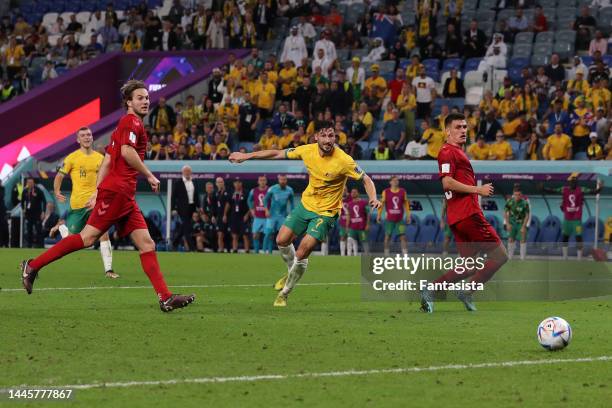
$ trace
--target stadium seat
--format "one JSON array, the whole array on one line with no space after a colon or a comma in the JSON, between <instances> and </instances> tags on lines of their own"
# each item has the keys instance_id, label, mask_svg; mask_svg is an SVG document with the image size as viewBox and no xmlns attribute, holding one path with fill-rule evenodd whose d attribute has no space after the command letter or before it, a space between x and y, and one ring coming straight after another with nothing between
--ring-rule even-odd
<instances>
[{"instance_id":1,"label":"stadium seat","mask_svg":"<svg viewBox=\"0 0 612 408\"><path fill-rule=\"evenodd\" d=\"M525 43L521 44L517 44L514 46L513 53L513 58L527 58L531 55L532 51L532 44L530 43Z\"/></svg>"},{"instance_id":2,"label":"stadium seat","mask_svg":"<svg viewBox=\"0 0 612 408\"><path fill-rule=\"evenodd\" d=\"M437 242L437 236L440 230L440 227L438 218L432 214L428 214L424 219L421 224L419 233L417 238L417 242L425 244L429 244Z\"/></svg>"},{"instance_id":3,"label":"stadium seat","mask_svg":"<svg viewBox=\"0 0 612 408\"><path fill-rule=\"evenodd\" d=\"M570 16L573 18L575 18L578 9L575 7L559 7L557 8L556 8L558 20L559 18L560 17L566 17Z\"/></svg>"},{"instance_id":4,"label":"stadium seat","mask_svg":"<svg viewBox=\"0 0 612 408\"><path fill-rule=\"evenodd\" d=\"M240 142L238 146L238 149L240 149L244 147L247 151L248 152L249 152L253 151L254 143L252 142Z\"/></svg>"},{"instance_id":5,"label":"stadium seat","mask_svg":"<svg viewBox=\"0 0 612 408\"><path fill-rule=\"evenodd\" d=\"M597 21L597 28L603 31L605 35L609 35L611 31L612 17L612 7L607 7L600 10Z\"/></svg>"},{"instance_id":6,"label":"stadium seat","mask_svg":"<svg viewBox=\"0 0 612 408\"><path fill-rule=\"evenodd\" d=\"M593 63L593 57L589 56L580 56L581 59L584 64L588 67L590 67ZM604 55L604 59L605 61L605 57Z\"/></svg>"},{"instance_id":7,"label":"stadium seat","mask_svg":"<svg viewBox=\"0 0 612 408\"><path fill-rule=\"evenodd\" d=\"M575 43L576 39L576 32L572 30L560 30L556 32L555 33L555 42L564 42Z\"/></svg>"},{"instance_id":8,"label":"stadium seat","mask_svg":"<svg viewBox=\"0 0 612 408\"><path fill-rule=\"evenodd\" d=\"M550 44L554 43L555 35L556 34L550 31L546 31L548 32L542 32L538 33L535 39L536 44L542 44L540 43Z\"/></svg>"},{"instance_id":9,"label":"stadium seat","mask_svg":"<svg viewBox=\"0 0 612 408\"><path fill-rule=\"evenodd\" d=\"M480 0L479 5L479 9L492 9L496 7L497 5L497 0Z\"/></svg>"},{"instance_id":10,"label":"stadium seat","mask_svg":"<svg viewBox=\"0 0 612 408\"><path fill-rule=\"evenodd\" d=\"M411 223L406 226L406 235L408 242L417 242L419 232L420 228L420 221L419 217L411 213L410 218L410 222Z\"/></svg>"},{"instance_id":11,"label":"stadium seat","mask_svg":"<svg viewBox=\"0 0 612 408\"><path fill-rule=\"evenodd\" d=\"M533 54L536 55L540 54L541 55L550 55L552 52L552 48L551 50L550 44L544 43L536 43L533 48Z\"/></svg>"},{"instance_id":12,"label":"stadium seat","mask_svg":"<svg viewBox=\"0 0 612 408\"><path fill-rule=\"evenodd\" d=\"M561 8L562 7L575 7L576 5L576 0L557 0L557 6Z\"/></svg>"},{"instance_id":13,"label":"stadium seat","mask_svg":"<svg viewBox=\"0 0 612 408\"><path fill-rule=\"evenodd\" d=\"M540 231L540 222L538 218L536 216L532 215L527 233L527 237L526 238L528 243L531 243L538 242L538 238Z\"/></svg>"},{"instance_id":14,"label":"stadium seat","mask_svg":"<svg viewBox=\"0 0 612 408\"><path fill-rule=\"evenodd\" d=\"M490 214L487 214L485 218L491 225L495 230L495 231L499 232L500 230L500 223L498 217L494 215Z\"/></svg>"},{"instance_id":15,"label":"stadium seat","mask_svg":"<svg viewBox=\"0 0 612 408\"><path fill-rule=\"evenodd\" d=\"M378 63L380 68L380 71L381 75L386 73L390 73L394 74L395 65L395 61L391 60L386 60L388 61L381 61Z\"/></svg>"},{"instance_id":16,"label":"stadium seat","mask_svg":"<svg viewBox=\"0 0 612 408\"><path fill-rule=\"evenodd\" d=\"M612 55L604 55L603 58L604 62L609 66L611 66L612 62Z\"/></svg>"},{"instance_id":17,"label":"stadium seat","mask_svg":"<svg viewBox=\"0 0 612 408\"><path fill-rule=\"evenodd\" d=\"M543 55L539 54L537 55L533 55L531 58L531 66L534 67L544 66L548 64L550 61L550 55Z\"/></svg>"},{"instance_id":18,"label":"stadium seat","mask_svg":"<svg viewBox=\"0 0 612 408\"><path fill-rule=\"evenodd\" d=\"M464 72L474 71L477 70L479 65L482 60L482 58L470 58L466 60L464 68Z\"/></svg>"},{"instance_id":19,"label":"stadium seat","mask_svg":"<svg viewBox=\"0 0 612 408\"><path fill-rule=\"evenodd\" d=\"M511 17L515 16L516 12L515 10L510 8L506 8L499 11L497 15L497 21L506 20L507 23Z\"/></svg>"},{"instance_id":20,"label":"stadium seat","mask_svg":"<svg viewBox=\"0 0 612 408\"><path fill-rule=\"evenodd\" d=\"M459 58L452 58L444 60L442 67L442 72L450 71L451 69L455 69L459 71L460 71L462 63L462 60Z\"/></svg>"},{"instance_id":21,"label":"stadium seat","mask_svg":"<svg viewBox=\"0 0 612 408\"><path fill-rule=\"evenodd\" d=\"M584 242L593 243L595 236L595 218L596 217L592 216L587 219L587 221L583 223L583 238ZM602 240L604 236L604 225L602 220L600 218L598 228L598 241Z\"/></svg>"},{"instance_id":22,"label":"stadium seat","mask_svg":"<svg viewBox=\"0 0 612 408\"><path fill-rule=\"evenodd\" d=\"M495 20L495 16L496 14L494 10L479 8L476 12L476 19L480 22L486 22L493 21Z\"/></svg>"},{"instance_id":23,"label":"stadium seat","mask_svg":"<svg viewBox=\"0 0 612 408\"><path fill-rule=\"evenodd\" d=\"M559 54L559 55L562 60L567 59L574 55L574 42L559 41L554 44L553 48L553 52Z\"/></svg>"},{"instance_id":24,"label":"stadium seat","mask_svg":"<svg viewBox=\"0 0 612 408\"><path fill-rule=\"evenodd\" d=\"M514 39L514 43L515 45L522 44L531 44L533 43L534 35L532 32L521 32L517 33Z\"/></svg>"},{"instance_id":25,"label":"stadium seat","mask_svg":"<svg viewBox=\"0 0 612 408\"><path fill-rule=\"evenodd\" d=\"M163 225L165 225L165 220L161 213L157 210L151 210L147 215L147 216L160 230L161 232L162 226Z\"/></svg>"},{"instance_id":26,"label":"stadium seat","mask_svg":"<svg viewBox=\"0 0 612 408\"><path fill-rule=\"evenodd\" d=\"M508 65L509 69L516 68L521 69L529 66L529 58L527 57L515 57L510 60Z\"/></svg>"},{"instance_id":27,"label":"stadium seat","mask_svg":"<svg viewBox=\"0 0 612 408\"><path fill-rule=\"evenodd\" d=\"M586 152L576 152L573 157L573 160L588 160L588 156L587 156Z\"/></svg>"},{"instance_id":28,"label":"stadium seat","mask_svg":"<svg viewBox=\"0 0 612 408\"><path fill-rule=\"evenodd\" d=\"M483 85L482 80L482 73L479 71L470 71L465 74L464 83L464 87L467 89L478 86L482 86Z\"/></svg>"},{"instance_id":29,"label":"stadium seat","mask_svg":"<svg viewBox=\"0 0 612 408\"><path fill-rule=\"evenodd\" d=\"M436 59L426 59L422 61L422 63L425 67L427 71L432 70L438 71L440 66L440 60Z\"/></svg>"},{"instance_id":30,"label":"stadium seat","mask_svg":"<svg viewBox=\"0 0 612 408\"><path fill-rule=\"evenodd\" d=\"M561 231L561 224L559 218L553 215L549 215L541 224L540 233L538 237L539 241L537 242L550 243L558 242L560 237Z\"/></svg>"}]
</instances>

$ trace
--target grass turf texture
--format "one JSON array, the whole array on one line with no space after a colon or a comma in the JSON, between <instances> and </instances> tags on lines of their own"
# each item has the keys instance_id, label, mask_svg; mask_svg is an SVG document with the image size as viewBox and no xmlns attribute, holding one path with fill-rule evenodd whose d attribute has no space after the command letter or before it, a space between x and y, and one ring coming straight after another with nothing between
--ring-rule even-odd
<instances>
[{"instance_id":1,"label":"grass turf texture","mask_svg":"<svg viewBox=\"0 0 612 408\"><path fill-rule=\"evenodd\" d=\"M611 355L610 340L612 333L610 298L579 301L549 302L480 302L478 313L466 313L458 302L439 302L433 315L421 314L415 302L361 302L359 285L297 286L286 309L272 309L275 293L270 286L285 270L279 256L249 255L160 253L159 258L169 285L229 285L262 284L267 287L222 287L174 289L180 293L196 292L196 304L170 314L162 314L135 252L114 252L114 268L123 277L115 281L104 279L98 251L83 251L65 258L43 270L31 296L21 291L0 291L0 389L22 384L48 386L69 384L305 373L530 360L570 359ZM438 406L576 406L605 407L612 399L612 361L600 361L549 365L500 367L317 378L295 378L241 382L158 385L77 390L70 406L161 407L174 405L227 407L232 406L421 406L434 403ZM359 258L312 257L303 282L359 282ZM571 323L575 336L568 349L550 354L539 346L536 339L537 323L551 315L560 315ZM1 249L0 256L0 288L20 288L18 262L41 251ZM45 287L87 287L92 286L148 286L144 289L124 289L36 291ZM0 407L16 405L0 395ZM48 405L38 402L19 406Z\"/></svg>"}]
</instances>

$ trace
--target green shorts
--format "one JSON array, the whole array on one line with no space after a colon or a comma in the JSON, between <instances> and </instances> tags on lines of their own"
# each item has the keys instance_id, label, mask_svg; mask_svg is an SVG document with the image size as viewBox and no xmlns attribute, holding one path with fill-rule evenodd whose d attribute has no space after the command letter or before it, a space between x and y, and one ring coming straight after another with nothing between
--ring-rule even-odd
<instances>
[{"instance_id":1,"label":"green shorts","mask_svg":"<svg viewBox=\"0 0 612 408\"><path fill-rule=\"evenodd\" d=\"M367 231L363 230L348 229L348 237L354 239L358 240L361 242L363 242L367 240Z\"/></svg>"},{"instance_id":2,"label":"green shorts","mask_svg":"<svg viewBox=\"0 0 612 408\"><path fill-rule=\"evenodd\" d=\"M76 234L81 232L85 226L87 222L92 211L86 208L82 208L76 210L70 209L66 217L65 224L69 230L70 234Z\"/></svg>"},{"instance_id":3,"label":"green shorts","mask_svg":"<svg viewBox=\"0 0 612 408\"><path fill-rule=\"evenodd\" d=\"M343 238L347 237L348 233L347 228L340 226L338 228L339 237L342 238Z\"/></svg>"},{"instance_id":4,"label":"green shorts","mask_svg":"<svg viewBox=\"0 0 612 408\"><path fill-rule=\"evenodd\" d=\"M510 231L508 237L509 239L513 239L515 241L521 241L522 239L521 229L522 227L522 223L512 222L510 222Z\"/></svg>"},{"instance_id":5,"label":"green shorts","mask_svg":"<svg viewBox=\"0 0 612 408\"><path fill-rule=\"evenodd\" d=\"M582 225L580 220L564 220L562 223L562 234L567 236L578 235L576 236L582 235Z\"/></svg>"},{"instance_id":6,"label":"green shorts","mask_svg":"<svg viewBox=\"0 0 612 408\"><path fill-rule=\"evenodd\" d=\"M285 220L284 225L293 231L298 237L306 233L321 242L325 241L329 232L334 227L337 216L331 217L317 214L304 208L300 201Z\"/></svg>"},{"instance_id":7,"label":"green shorts","mask_svg":"<svg viewBox=\"0 0 612 408\"><path fill-rule=\"evenodd\" d=\"M451 239L453 235L452 230L451 230L449 225L447 224L445 224L444 229L444 235L445 237Z\"/></svg>"},{"instance_id":8,"label":"green shorts","mask_svg":"<svg viewBox=\"0 0 612 408\"><path fill-rule=\"evenodd\" d=\"M396 222L389 221L385 221L385 235L389 236L396 235L404 234L406 229L406 227L404 223L400 221Z\"/></svg>"}]
</instances>

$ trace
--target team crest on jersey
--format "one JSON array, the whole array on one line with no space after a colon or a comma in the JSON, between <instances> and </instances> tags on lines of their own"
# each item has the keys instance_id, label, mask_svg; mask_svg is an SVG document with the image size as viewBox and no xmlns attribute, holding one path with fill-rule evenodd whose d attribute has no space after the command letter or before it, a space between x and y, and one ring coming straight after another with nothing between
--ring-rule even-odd
<instances>
[{"instance_id":1,"label":"team crest on jersey","mask_svg":"<svg viewBox=\"0 0 612 408\"><path fill-rule=\"evenodd\" d=\"M136 137L135 133L131 132L130 133L129 138L130 142L135 144L136 142Z\"/></svg>"}]
</instances>

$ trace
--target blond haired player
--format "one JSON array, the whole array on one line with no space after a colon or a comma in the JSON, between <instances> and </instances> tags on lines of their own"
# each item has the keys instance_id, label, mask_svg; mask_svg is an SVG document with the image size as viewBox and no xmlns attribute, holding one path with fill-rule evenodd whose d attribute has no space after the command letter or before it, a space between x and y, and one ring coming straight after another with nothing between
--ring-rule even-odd
<instances>
[{"instance_id":1,"label":"blond haired player","mask_svg":"<svg viewBox=\"0 0 612 408\"><path fill-rule=\"evenodd\" d=\"M231 162L238 163L252 159L302 159L309 175L309 183L301 198L300 202L287 217L276 238L277 244L288 269L288 273L276 283L275 288L280 291L274 303L278 307L286 306L288 296L306 270L309 255L318 244L325 241L328 233L334 226L342 205L343 192L348 178L362 181L368 196L369 205L377 210L381 205L377 198L375 185L372 181L354 161L352 157L336 146L336 132L331 126L320 130L315 136L317 142L285 150L267 150L249 153L232 153L229 158ZM296 251L294 247L293 241L300 235L305 235Z\"/></svg>"},{"instance_id":2,"label":"blond haired player","mask_svg":"<svg viewBox=\"0 0 612 408\"><path fill-rule=\"evenodd\" d=\"M50 235L54 235L58 229L63 239L70 234L80 233L86 224L92 209L87 204L89 200L96 191L96 182L99 168L102 163L104 156L93 149L93 136L91 130L87 127L82 127L77 132L77 141L80 148L66 157L54 180L54 193L57 200L64 203L67 198L60 192L62 181L66 175L70 177L72 182L72 190L70 198L70 208L65 220L51 229ZM112 269L112 248L107 231L100 238L100 249L106 277L114 279L120 277Z\"/></svg>"}]
</instances>

